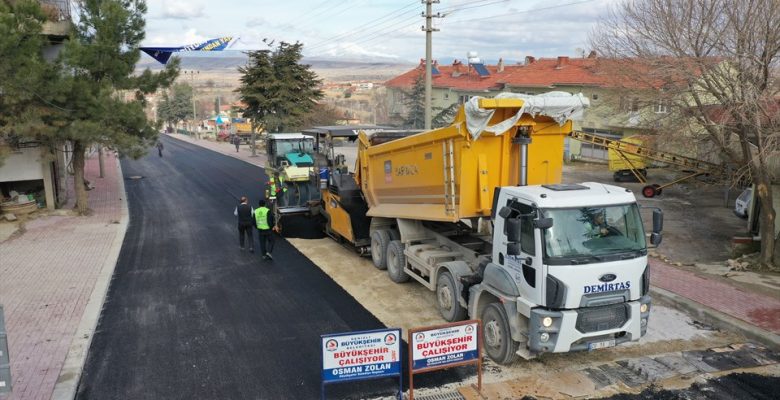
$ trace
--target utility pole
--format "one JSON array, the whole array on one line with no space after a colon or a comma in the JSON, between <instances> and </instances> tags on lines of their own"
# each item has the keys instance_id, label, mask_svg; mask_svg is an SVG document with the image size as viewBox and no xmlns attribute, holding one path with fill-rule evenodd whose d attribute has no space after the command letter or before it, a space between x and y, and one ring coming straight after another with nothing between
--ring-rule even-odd
<instances>
[{"instance_id":1,"label":"utility pole","mask_svg":"<svg viewBox=\"0 0 780 400\"><path fill-rule=\"evenodd\" d=\"M426 32L426 57L425 80L425 109L424 126L426 130L431 130L432 112L432 32L440 30L432 27L432 18L436 17L441 18L440 14L432 14L432 4L441 2L438 0L421 0L426 6L426 11L421 15L426 19L426 23L422 30Z\"/></svg>"},{"instance_id":2,"label":"utility pole","mask_svg":"<svg viewBox=\"0 0 780 400\"><path fill-rule=\"evenodd\" d=\"M192 130L195 134L198 139L200 138L197 128L197 117L195 97L195 93L194 78L195 74L199 74L199 71L184 71L184 74L190 76L190 80L192 91L191 101L192 105L193 113L193 119Z\"/></svg>"}]
</instances>

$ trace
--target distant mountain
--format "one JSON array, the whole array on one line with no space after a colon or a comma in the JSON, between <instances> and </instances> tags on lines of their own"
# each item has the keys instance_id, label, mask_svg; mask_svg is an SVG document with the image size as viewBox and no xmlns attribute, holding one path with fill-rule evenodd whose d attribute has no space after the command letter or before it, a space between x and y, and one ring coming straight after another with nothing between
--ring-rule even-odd
<instances>
[{"instance_id":1,"label":"distant mountain","mask_svg":"<svg viewBox=\"0 0 780 400\"><path fill-rule=\"evenodd\" d=\"M351 68L360 69L369 69L381 67L393 67L412 68L414 64L389 58L377 59L337 58L316 57L310 58L306 57L301 61L306 64L310 64L314 70L325 69L347 69ZM186 70L215 71L224 70L236 70L237 68L246 64L248 57L242 53L233 52L229 55L208 56L198 55L195 53L184 55L178 55L181 59L181 69ZM141 70L147 68L154 70L158 70L162 69L162 65L151 57L143 54L136 68Z\"/></svg>"}]
</instances>

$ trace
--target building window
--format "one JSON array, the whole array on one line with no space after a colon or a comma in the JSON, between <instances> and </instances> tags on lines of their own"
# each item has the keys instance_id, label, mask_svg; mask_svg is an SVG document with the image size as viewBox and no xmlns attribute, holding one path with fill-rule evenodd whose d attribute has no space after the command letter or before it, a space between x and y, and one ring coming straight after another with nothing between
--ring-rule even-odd
<instances>
[{"instance_id":1,"label":"building window","mask_svg":"<svg viewBox=\"0 0 780 400\"><path fill-rule=\"evenodd\" d=\"M444 94L444 99L447 100L449 99L449 94L450 93L446 92Z\"/></svg>"},{"instance_id":2,"label":"building window","mask_svg":"<svg viewBox=\"0 0 780 400\"><path fill-rule=\"evenodd\" d=\"M660 99L655 103L654 108L654 112L657 113L665 114L669 112L670 101L667 99Z\"/></svg>"},{"instance_id":3,"label":"building window","mask_svg":"<svg viewBox=\"0 0 780 400\"><path fill-rule=\"evenodd\" d=\"M598 94L594 94L596 93L592 94L592 100L598 100L599 97Z\"/></svg>"},{"instance_id":4,"label":"building window","mask_svg":"<svg viewBox=\"0 0 780 400\"><path fill-rule=\"evenodd\" d=\"M639 102L638 98L632 97L620 97L620 108L625 112L635 112L639 111Z\"/></svg>"},{"instance_id":5,"label":"building window","mask_svg":"<svg viewBox=\"0 0 780 400\"><path fill-rule=\"evenodd\" d=\"M459 98L459 104L464 104L469 101L469 100L471 96L469 95L460 95Z\"/></svg>"}]
</instances>

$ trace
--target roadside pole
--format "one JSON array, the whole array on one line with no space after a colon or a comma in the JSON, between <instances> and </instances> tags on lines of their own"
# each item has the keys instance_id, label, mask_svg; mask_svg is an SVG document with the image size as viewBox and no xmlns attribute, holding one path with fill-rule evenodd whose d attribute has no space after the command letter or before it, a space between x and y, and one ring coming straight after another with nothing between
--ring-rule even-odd
<instances>
[{"instance_id":1,"label":"roadside pole","mask_svg":"<svg viewBox=\"0 0 780 400\"><path fill-rule=\"evenodd\" d=\"M432 15L432 4L439 3L439 0L424 0L426 7L426 11L423 15L426 19L426 25L422 28L426 33L426 54L425 77L425 94L424 127L427 131L431 129L432 113L432 32L439 30L432 27L432 17L441 17L440 14Z\"/></svg>"}]
</instances>

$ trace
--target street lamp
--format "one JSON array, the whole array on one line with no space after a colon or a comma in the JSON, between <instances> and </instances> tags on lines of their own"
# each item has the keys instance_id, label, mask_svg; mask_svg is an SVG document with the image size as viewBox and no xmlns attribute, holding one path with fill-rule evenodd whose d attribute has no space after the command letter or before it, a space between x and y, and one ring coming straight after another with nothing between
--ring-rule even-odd
<instances>
[{"instance_id":1,"label":"street lamp","mask_svg":"<svg viewBox=\"0 0 780 400\"><path fill-rule=\"evenodd\" d=\"M183 71L184 74L189 76L192 90L192 94L191 98L193 113L193 120L191 127L193 132L195 132L197 138L200 139L199 133L197 129L197 116L195 98L195 92L194 79L196 75L199 75L199 71L195 70L188 71Z\"/></svg>"}]
</instances>

